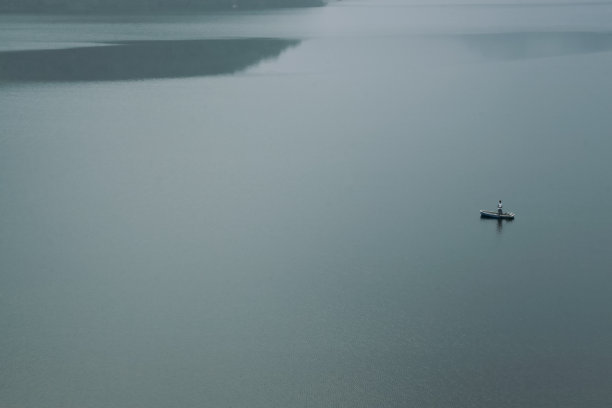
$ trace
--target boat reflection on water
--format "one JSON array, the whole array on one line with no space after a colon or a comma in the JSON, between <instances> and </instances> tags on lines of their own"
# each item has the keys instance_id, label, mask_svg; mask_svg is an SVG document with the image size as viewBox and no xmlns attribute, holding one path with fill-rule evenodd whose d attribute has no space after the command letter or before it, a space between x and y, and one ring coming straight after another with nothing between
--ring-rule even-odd
<instances>
[{"instance_id":1,"label":"boat reflection on water","mask_svg":"<svg viewBox=\"0 0 612 408\"><path fill-rule=\"evenodd\" d=\"M496 225L496 229L498 233L501 233L505 223L511 223L515 220L511 219L494 219L481 217L481 222L486 223L493 223L493 221Z\"/></svg>"},{"instance_id":2,"label":"boat reflection on water","mask_svg":"<svg viewBox=\"0 0 612 408\"><path fill-rule=\"evenodd\" d=\"M480 210L480 216L481 222L495 221L497 225L497 232L501 233L503 226L505 222L510 222L514 221L515 214L511 212L500 213L494 211Z\"/></svg>"},{"instance_id":3,"label":"boat reflection on water","mask_svg":"<svg viewBox=\"0 0 612 408\"><path fill-rule=\"evenodd\" d=\"M502 231L504 220L500 219L498 219L496 223L497 225L497 232L499 233L503 232Z\"/></svg>"}]
</instances>

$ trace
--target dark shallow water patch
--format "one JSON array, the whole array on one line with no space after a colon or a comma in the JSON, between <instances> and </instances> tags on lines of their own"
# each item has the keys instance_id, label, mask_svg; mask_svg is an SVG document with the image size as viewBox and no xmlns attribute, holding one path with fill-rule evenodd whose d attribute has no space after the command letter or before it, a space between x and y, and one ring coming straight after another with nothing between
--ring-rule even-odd
<instances>
[{"instance_id":1,"label":"dark shallow water patch","mask_svg":"<svg viewBox=\"0 0 612 408\"><path fill-rule=\"evenodd\" d=\"M502 60L521 59L528 59L559 56L603 52L612 50L612 33L602 32L520 32L516 33L500 33L459 35L460 39L471 49L486 58Z\"/></svg>"},{"instance_id":2,"label":"dark shallow water patch","mask_svg":"<svg viewBox=\"0 0 612 408\"><path fill-rule=\"evenodd\" d=\"M298 44L300 40L284 39L267 39L254 38L250 39L169 40L155 41L124 41L103 46L91 46L65 49L27 50L0 52L0 81L102 81L192 77L213 75L232 74L243 70L263 60L277 57L287 48Z\"/></svg>"}]
</instances>

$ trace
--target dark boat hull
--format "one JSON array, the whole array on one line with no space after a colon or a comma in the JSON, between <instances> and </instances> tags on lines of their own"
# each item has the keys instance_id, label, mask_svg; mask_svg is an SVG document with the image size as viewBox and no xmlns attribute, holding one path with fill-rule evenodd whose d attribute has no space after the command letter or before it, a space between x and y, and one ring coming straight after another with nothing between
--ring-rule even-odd
<instances>
[{"instance_id":1,"label":"dark boat hull","mask_svg":"<svg viewBox=\"0 0 612 408\"><path fill-rule=\"evenodd\" d=\"M502 213L501 215L497 212L488 211L484 210L481 210L480 213L481 218L503 219L507 219L510 220L514 219L515 215L514 213Z\"/></svg>"}]
</instances>

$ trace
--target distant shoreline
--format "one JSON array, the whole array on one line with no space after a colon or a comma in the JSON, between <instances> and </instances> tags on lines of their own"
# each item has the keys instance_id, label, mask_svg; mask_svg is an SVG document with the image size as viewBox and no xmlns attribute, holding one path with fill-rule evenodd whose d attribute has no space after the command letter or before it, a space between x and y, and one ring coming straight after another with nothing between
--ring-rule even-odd
<instances>
[{"instance_id":1,"label":"distant shoreline","mask_svg":"<svg viewBox=\"0 0 612 408\"><path fill-rule=\"evenodd\" d=\"M109 0L103 1L87 0L0 0L0 13L45 14L72 14L95 13L154 13L196 11L206 12L211 11L252 10L309 7L320 7L326 5L326 0Z\"/></svg>"}]
</instances>

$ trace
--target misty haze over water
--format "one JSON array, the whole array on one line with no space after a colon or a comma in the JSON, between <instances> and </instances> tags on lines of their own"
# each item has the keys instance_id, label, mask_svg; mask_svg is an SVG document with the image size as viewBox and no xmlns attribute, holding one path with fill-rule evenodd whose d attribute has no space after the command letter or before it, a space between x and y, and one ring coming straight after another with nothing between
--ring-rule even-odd
<instances>
[{"instance_id":1,"label":"misty haze over water","mask_svg":"<svg viewBox=\"0 0 612 408\"><path fill-rule=\"evenodd\" d=\"M608 3L413 3L396 1L345 0L314 8L107 14L0 14L0 407L407 407L609 407L612 403L612 256L609 251L612 220L604 205L611 200L612 5ZM478 209L494 210L499 199L518 216L511 223L479 219Z\"/></svg>"}]
</instances>

